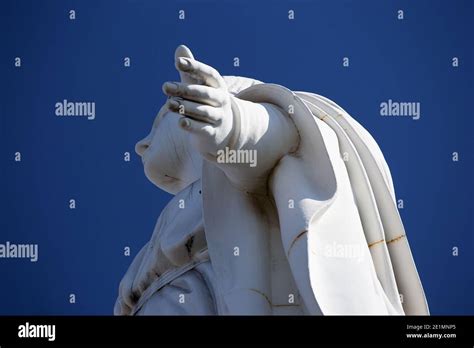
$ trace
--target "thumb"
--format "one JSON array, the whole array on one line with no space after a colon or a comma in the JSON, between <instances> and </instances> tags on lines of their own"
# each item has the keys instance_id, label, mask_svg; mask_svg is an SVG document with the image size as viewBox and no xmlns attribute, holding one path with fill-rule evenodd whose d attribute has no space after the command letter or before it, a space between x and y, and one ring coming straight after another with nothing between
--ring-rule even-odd
<instances>
[{"instance_id":1,"label":"thumb","mask_svg":"<svg viewBox=\"0 0 474 348\"><path fill-rule=\"evenodd\" d=\"M175 62L181 57L193 59L194 61L194 57L191 51L187 46L183 45L179 45L176 49L174 59L175 57ZM192 84L190 83L195 83L198 82L187 74L181 71L179 71L181 82Z\"/></svg>"}]
</instances>

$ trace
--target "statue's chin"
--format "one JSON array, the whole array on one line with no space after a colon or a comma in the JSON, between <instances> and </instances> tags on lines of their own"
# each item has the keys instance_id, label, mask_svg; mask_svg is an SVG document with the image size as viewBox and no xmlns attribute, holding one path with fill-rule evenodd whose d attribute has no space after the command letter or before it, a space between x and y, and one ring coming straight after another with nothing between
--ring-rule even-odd
<instances>
[{"instance_id":1,"label":"statue's chin","mask_svg":"<svg viewBox=\"0 0 474 348\"><path fill-rule=\"evenodd\" d=\"M187 186L185 182L177 178L164 174L158 173L155 171L146 170L148 169L145 165L145 174L149 181L150 181L159 188L173 195L179 192Z\"/></svg>"},{"instance_id":2,"label":"statue's chin","mask_svg":"<svg viewBox=\"0 0 474 348\"><path fill-rule=\"evenodd\" d=\"M171 194L175 194L186 188L191 183L199 179L201 171L201 167L196 168L192 165L193 161L189 156L181 155L177 157L176 152L181 153L185 152L180 148L176 148L171 142L164 146L150 146L142 155L142 160L146 177L155 185L161 189Z\"/></svg>"}]
</instances>

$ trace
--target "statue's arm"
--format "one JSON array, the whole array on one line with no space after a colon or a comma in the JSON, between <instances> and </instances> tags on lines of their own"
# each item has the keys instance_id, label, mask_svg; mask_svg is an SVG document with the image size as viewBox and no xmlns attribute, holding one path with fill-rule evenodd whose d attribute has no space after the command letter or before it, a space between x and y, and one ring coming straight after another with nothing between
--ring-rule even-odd
<instances>
[{"instance_id":1,"label":"statue's arm","mask_svg":"<svg viewBox=\"0 0 474 348\"><path fill-rule=\"evenodd\" d=\"M233 118L235 122L232 130L235 140L228 148L241 151L240 159L251 159L243 163L232 163L232 158L226 157L226 151L221 151L219 155L215 160L216 165L222 169L234 184L248 191L260 191L266 189L268 179L272 171L283 156L296 150L299 142L299 136L293 121L276 105L265 103L255 103L232 97L233 107Z\"/></svg>"},{"instance_id":2,"label":"statue's arm","mask_svg":"<svg viewBox=\"0 0 474 348\"><path fill-rule=\"evenodd\" d=\"M225 172L226 176L239 188L249 191L259 191L265 189L268 177L274 167L283 156L297 148L299 137L292 120L277 106L270 104L249 102L233 96L227 91L227 87L222 77L214 68L190 58L181 57L177 60L176 65L181 74L188 73L196 83L166 82L163 87L165 94L169 96L168 108L180 118L179 123L183 130L187 131L192 138L194 143L205 159L213 163ZM241 162L236 164L233 160L232 155Z\"/></svg>"}]
</instances>

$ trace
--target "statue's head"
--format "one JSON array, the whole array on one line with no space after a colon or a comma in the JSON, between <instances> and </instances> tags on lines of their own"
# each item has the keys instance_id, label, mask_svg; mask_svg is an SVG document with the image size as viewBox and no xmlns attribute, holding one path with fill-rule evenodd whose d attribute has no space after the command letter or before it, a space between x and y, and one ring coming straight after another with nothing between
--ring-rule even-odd
<instances>
[{"instance_id":1,"label":"statue's head","mask_svg":"<svg viewBox=\"0 0 474 348\"><path fill-rule=\"evenodd\" d=\"M150 181L160 188L170 193L175 194L183 189L201 177L202 161L202 157L196 148L192 145L189 135L178 124L180 115L170 111L166 102L160 110L154 121L152 128L149 134L137 143L135 147L137 154L141 156L144 167L145 174ZM230 76L224 78L227 85L229 93L236 94L242 90L252 85L261 82L247 78ZM175 60L180 57L194 58L190 50L186 46L180 45L175 52ZM181 82L190 84L197 83L192 78L180 72Z\"/></svg>"},{"instance_id":2,"label":"statue's head","mask_svg":"<svg viewBox=\"0 0 474 348\"><path fill-rule=\"evenodd\" d=\"M186 135L185 131L178 125L179 118L168 110L166 106L163 106L155 119L150 133L136 144L135 149L137 153L141 156L145 174L150 181L160 188L170 193L174 194L180 191L190 184L199 179L201 174L202 158L198 152L189 141L190 137Z\"/></svg>"},{"instance_id":3,"label":"statue's head","mask_svg":"<svg viewBox=\"0 0 474 348\"><path fill-rule=\"evenodd\" d=\"M202 159L199 153L191 144L189 137L183 129L178 125L179 117L168 109L166 102L158 113L153 123L150 133L136 144L135 149L137 154L141 156L144 167L145 174L150 181L160 188L170 193L175 194L193 182L199 179L201 174ZM179 46L175 53L175 59L179 57L186 57L193 58L192 53L185 46ZM187 77L181 76L182 82Z\"/></svg>"}]
</instances>

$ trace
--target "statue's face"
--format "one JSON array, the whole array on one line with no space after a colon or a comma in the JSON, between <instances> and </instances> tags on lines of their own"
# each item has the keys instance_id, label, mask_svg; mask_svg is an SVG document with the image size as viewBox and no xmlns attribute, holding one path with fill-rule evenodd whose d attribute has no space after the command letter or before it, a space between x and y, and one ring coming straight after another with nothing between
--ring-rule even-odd
<instances>
[{"instance_id":1,"label":"statue's face","mask_svg":"<svg viewBox=\"0 0 474 348\"><path fill-rule=\"evenodd\" d=\"M179 116L170 112L166 107L163 107L156 117L151 131L148 136L138 142L135 147L136 152L141 156L144 167L145 174L149 180L162 189L170 193L175 194L201 177L202 158L198 152L190 143L190 138L178 125Z\"/></svg>"}]
</instances>

